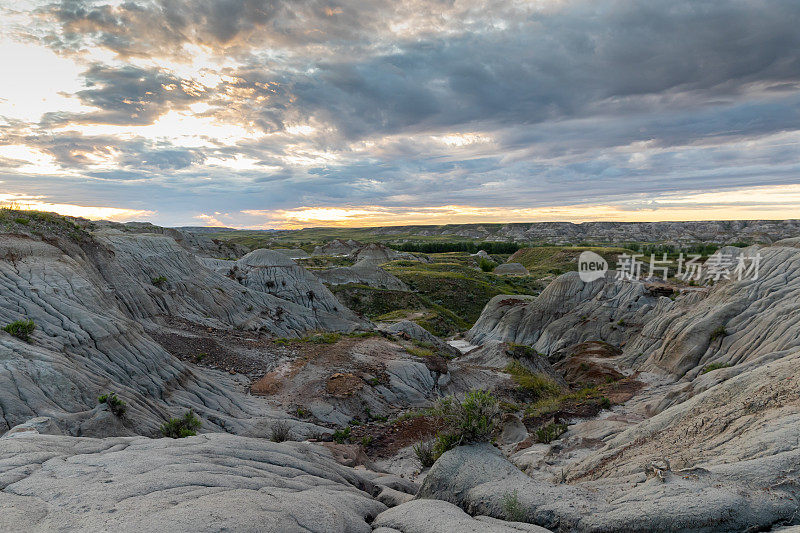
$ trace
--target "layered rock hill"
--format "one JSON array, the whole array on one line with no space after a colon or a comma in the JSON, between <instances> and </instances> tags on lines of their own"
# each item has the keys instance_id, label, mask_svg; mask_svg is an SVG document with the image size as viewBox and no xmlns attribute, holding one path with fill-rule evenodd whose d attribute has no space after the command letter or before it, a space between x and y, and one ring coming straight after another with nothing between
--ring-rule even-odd
<instances>
[{"instance_id":1,"label":"layered rock hill","mask_svg":"<svg viewBox=\"0 0 800 533\"><path fill-rule=\"evenodd\" d=\"M189 407L201 415L210 429L268 436L268 425L278 414L265 404L236 392L241 389L230 377L201 372L173 357L147 333L174 322L221 329L260 330L288 338L317 330L351 331L364 325L339 305L337 312L330 312L323 306L313 309L269 293L262 286L248 286L208 268L201 259L167 235L132 232L116 227L93 228L55 217L50 220L16 226L0 237L0 322L4 325L20 320L34 320L35 328L29 342L0 331L0 433L37 416L53 417L62 432L74 435L136 434L155 435L164 419ZM98 395L114 391L128 399L130 415L124 424L98 406Z\"/></svg>"},{"instance_id":2,"label":"layered rock hill","mask_svg":"<svg viewBox=\"0 0 800 533\"><path fill-rule=\"evenodd\" d=\"M586 222L577 224L566 222L521 223L505 224L468 224L437 226L399 226L372 228L373 235L389 235L448 236L491 241L541 241L556 244L577 244L585 242L610 243L642 242L657 243L669 242L680 243L691 243L708 242L724 244L744 241L750 243L770 243L800 234L800 220L741 220L735 221L659 222Z\"/></svg>"},{"instance_id":3,"label":"layered rock hill","mask_svg":"<svg viewBox=\"0 0 800 533\"><path fill-rule=\"evenodd\" d=\"M594 282L582 282L577 273L567 273L554 280L537 298L495 297L466 337L477 344L493 340L527 344L547 355L558 367L579 356L583 364L611 367L624 374L633 374L646 385L638 397L601 419L576 423L549 453L531 447L511 459L534 476L525 476L504 459L484 450L460 451L433 467L422 493L456 503L475 513L489 514L502 508L498 490L516 490L529 521L559 531L653 530L734 531L797 523L800 519L800 390L796 368L800 360L800 256L796 239L765 247L751 247L741 252L750 255L761 254L759 278L740 281L721 280L710 286L699 287L655 285L639 281L616 280L615 271ZM478 476L455 474L454 467L459 471L478 470Z\"/></svg>"}]
</instances>

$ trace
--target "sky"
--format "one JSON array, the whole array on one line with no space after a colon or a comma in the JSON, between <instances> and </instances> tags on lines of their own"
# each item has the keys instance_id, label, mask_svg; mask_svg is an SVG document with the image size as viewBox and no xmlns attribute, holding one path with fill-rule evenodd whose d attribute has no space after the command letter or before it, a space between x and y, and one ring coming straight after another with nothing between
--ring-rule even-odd
<instances>
[{"instance_id":1,"label":"sky","mask_svg":"<svg viewBox=\"0 0 800 533\"><path fill-rule=\"evenodd\" d=\"M196 0L60 1L0 0L0 204L57 211L65 214L122 221L147 220L158 224L272 228L456 223L615 220L629 221L800 218L800 4L797 0L586 0L429 0L323 1Z\"/></svg>"}]
</instances>

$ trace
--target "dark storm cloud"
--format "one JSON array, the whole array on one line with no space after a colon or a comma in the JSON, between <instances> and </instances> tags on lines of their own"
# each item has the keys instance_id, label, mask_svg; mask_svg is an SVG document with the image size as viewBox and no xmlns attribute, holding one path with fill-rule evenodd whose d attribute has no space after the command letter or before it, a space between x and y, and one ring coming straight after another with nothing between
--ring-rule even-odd
<instances>
[{"instance_id":1,"label":"dark storm cloud","mask_svg":"<svg viewBox=\"0 0 800 533\"><path fill-rule=\"evenodd\" d=\"M412 205L449 204L536 206L575 201L575 190L594 201L627 195L800 182L800 156L792 142L769 141L767 137L797 130L800 120L800 3L795 0L637 2L616 0L558 2L539 10L526 3L498 2L335 1L171 0L128 2L115 7L85 0L66 0L39 10L45 43L64 54L101 47L119 55L105 64L87 64L83 88L74 95L92 112L47 114L37 125L15 125L15 137L53 156L58 164L75 171L89 166L94 156L113 159L120 172L89 169L86 175L103 183L154 180L171 192L193 187L213 195L230 191L225 209L288 208L300 205ZM160 141L79 134L81 124L149 125L171 110L184 110L195 102L209 105L203 116L263 133L228 144L209 137L212 148L187 148ZM221 81L207 87L177 73L170 65L189 54L183 45L202 45ZM490 140L459 146L435 141L436 136L471 132ZM250 170L221 170L213 164L239 157L256 161ZM329 162L297 163L307 154L333 154ZM314 133L293 135L290 125L314 124ZM52 128L74 128L75 132L51 134Z\"/></svg>"}]
</instances>

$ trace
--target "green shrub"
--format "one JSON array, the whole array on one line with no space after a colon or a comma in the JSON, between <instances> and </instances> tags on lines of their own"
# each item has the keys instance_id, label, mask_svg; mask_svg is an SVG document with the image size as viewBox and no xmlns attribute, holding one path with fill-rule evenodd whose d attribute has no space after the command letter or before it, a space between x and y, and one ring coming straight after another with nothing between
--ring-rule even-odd
<instances>
[{"instance_id":1,"label":"green shrub","mask_svg":"<svg viewBox=\"0 0 800 533\"><path fill-rule=\"evenodd\" d=\"M98 403L107 405L112 414L118 417L122 417L127 409L127 404L118 398L114 392L102 395L98 397Z\"/></svg>"},{"instance_id":2,"label":"green shrub","mask_svg":"<svg viewBox=\"0 0 800 533\"><path fill-rule=\"evenodd\" d=\"M203 425L190 409L180 418L172 418L163 424L160 429L164 437L174 438L174 439L187 437L196 435L197 430Z\"/></svg>"},{"instance_id":3,"label":"green shrub","mask_svg":"<svg viewBox=\"0 0 800 533\"><path fill-rule=\"evenodd\" d=\"M332 436L334 441L339 444L344 444L349 440L351 433L351 428L348 426L341 430L336 430Z\"/></svg>"},{"instance_id":4,"label":"green shrub","mask_svg":"<svg viewBox=\"0 0 800 533\"><path fill-rule=\"evenodd\" d=\"M283 442L289 439L290 432L291 428L287 421L282 420L271 423L271 435L270 440L278 443Z\"/></svg>"},{"instance_id":5,"label":"green shrub","mask_svg":"<svg viewBox=\"0 0 800 533\"><path fill-rule=\"evenodd\" d=\"M496 263L488 259L484 258L480 258L478 263L480 268L483 272L492 272L496 266Z\"/></svg>"},{"instance_id":6,"label":"green shrub","mask_svg":"<svg viewBox=\"0 0 800 533\"><path fill-rule=\"evenodd\" d=\"M434 452L434 441L429 440L427 441L422 441L413 446L413 450L422 467L427 468L431 467L434 463L436 459Z\"/></svg>"},{"instance_id":7,"label":"green shrub","mask_svg":"<svg viewBox=\"0 0 800 533\"><path fill-rule=\"evenodd\" d=\"M610 409L611 405L611 403L610 399L604 396L603 398L602 396L598 403L601 408L604 409Z\"/></svg>"},{"instance_id":8,"label":"green shrub","mask_svg":"<svg viewBox=\"0 0 800 533\"><path fill-rule=\"evenodd\" d=\"M537 443L550 443L560 437L563 433L567 431L567 425L565 424L552 423L537 429L535 435Z\"/></svg>"},{"instance_id":9,"label":"green shrub","mask_svg":"<svg viewBox=\"0 0 800 533\"><path fill-rule=\"evenodd\" d=\"M703 374L716 370L724 368L729 368L731 365L727 363L713 363L709 365L708 365L703 369L702 374Z\"/></svg>"},{"instance_id":10,"label":"green shrub","mask_svg":"<svg viewBox=\"0 0 800 533\"><path fill-rule=\"evenodd\" d=\"M2 329L6 332L17 338L26 342L30 342L30 336L36 328L35 323L31 320L18 320L7 325Z\"/></svg>"},{"instance_id":11,"label":"green shrub","mask_svg":"<svg viewBox=\"0 0 800 533\"><path fill-rule=\"evenodd\" d=\"M533 397L534 400L558 395L561 391L559 385L543 374L536 373L532 372L523 365L517 359L507 365L505 371L509 373L519 388L529 395Z\"/></svg>"},{"instance_id":12,"label":"green shrub","mask_svg":"<svg viewBox=\"0 0 800 533\"><path fill-rule=\"evenodd\" d=\"M711 341L715 340L715 339L723 337L727 335L726 329L724 326L720 326L718 327L712 331L710 338Z\"/></svg>"},{"instance_id":13,"label":"green shrub","mask_svg":"<svg viewBox=\"0 0 800 533\"><path fill-rule=\"evenodd\" d=\"M370 435L364 435L361 440L361 445L366 448L367 447L371 445L373 441L373 437Z\"/></svg>"},{"instance_id":14,"label":"green shrub","mask_svg":"<svg viewBox=\"0 0 800 533\"><path fill-rule=\"evenodd\" d=\"M26 226L30 224L30 220L26 218L22 217L19 217L14 219L17 224L25 225Z\"/></svg>"},{"instance_id":15,"label":"green shrub","mask_svg":"<svg viewBox=\"0 0 800 533\"><path fill-rule=\"evenodd\" d=\"M151 280L153 285L156 286L161 286L161 285L166 283L168 279L164 276L158 276L160 277L155 277Z\"/></svg>"},{"instance_id":16,"label":"green shrub","mask_svg":"<svg viewBox=\"0 0 800 533\"><path fill-rule=\"evenodd\" d=\"M502 503L505 520L515 522L523 522L525 517L525 512L519 501L517 491L515 491L504 494L502 498Z\"/></svg>"},{"instance_id":17,"label":"green shrub","mask_svg":"<svg viewBox=\"0 0 800 533\"><path fill-rule=\"evenodd\" d=\"M497 400L488 391L474 390L466 395L463 401L459 402L454 397L450 396L441 399L433 412L442 418L445 427L437 436L434 446L434 458L438 459L443 453L459 445L474 442L489 442L497 426L500 410Z\"/></svg>"}]
</instances>

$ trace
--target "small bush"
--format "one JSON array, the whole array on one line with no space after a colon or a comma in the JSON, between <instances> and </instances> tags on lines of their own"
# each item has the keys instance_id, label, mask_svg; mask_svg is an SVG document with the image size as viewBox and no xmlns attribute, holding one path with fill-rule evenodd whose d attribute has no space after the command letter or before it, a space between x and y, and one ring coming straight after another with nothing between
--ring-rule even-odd
<instances>
[{"instance_id":1,"label":"small bush","mask_svg":"<svg viewBox=\"0 0 800 533\"><path fill-rule=\"evenodd\" d=\"M488 259L484 258L479 258L479 265L480 269L484 272L492 272L497 265L496 263Z\"/></svg>"},{"instance_id":2,"label":"small bush","mask_svg":"<svg viewBox=\"0 0 800 533\"><path fill-rule=\"evenodd\" d=\"M17 338L26 342L30 342L30 336L36 328L35 323L31 320L18 320L7 325L2 329L6 332Z\"/></svg>"},{"instance_id":3,"label":"small bush","mask_svg":"<svg viewBox=\"0 0 800 533\"><path fill-rule=\"evenodd\" d=\"M727 334L726 330L724 326L720 326L718 327L712 331L710 339L712 341L718 338L720 338L726 336Z\"/></svg>"},{"instance_id":4,"label":"small bush","mask_svg":"<svg viewBox=\"0 0 800 533\"><path fill-rule=\"evenodd\" d=\"M127 409L127 404L118 398L114 392L102 395L98 397L98 403L107 405L112 414L118 417L122 417Z\"/></svg>"},{"instance_id":5,"label":"small bush","mask_svg":"<svg viewBox=\"0 0 800 533\"><path fill-rule=\"evenodd\" d=\"M604 409L610 409L611 405L611 403L610 399L604 396L603 398L602 396L598 403L601 408Z\"/></svg>"},{"instance_id":6,"label":"small bush","mask_svg":"<svg viewBox=\"0 0 800 533\"><path fill-rule=\"evenodd\" d=\"M160 277L155 277L151 280L153 285L155 286L159 286L159 287L167 282L167 278L164 276L158 276Z\"/></svg>"},{"instance_id":7,"label":"small bush","mask_svg":"<svg viewBox=\"0 0 800 533\"><path fill-rule=\"evenodd\" d=\"M291 428L289 423L282 420L271 423L271 434L270 441L279 443L289 440L290 430Z\"/></svg>"},{"instance_id":8,"label":"small bush","mask_svg":"<svg viewBox=\"0 0 800 533\"><path fill-rule=\"evenodd\" d=\"M467 394L461 403L451 396L442 398L435 409L435 413L443 419L445 429L438 434L434 446L434 458L438 459L443 453L459 445L474 442L489 442L496 428L500 413L500 408L498 402L488 391L474 390Z\"/></svg>"},{"instance_id":9,"label":"small bush","mask_svg":"<svg viewBox=\"0 0 800 533\"><path fill-rule=\"evenodd\" d=\"M413 450L422 467L427 468L431 467L434 463L436 459L434 455L434 441L429 440L427 441L422 441L413 446Z\"/></svg>"},{"instance_id":10,"label":"small bush","mask_svg":"<svg viewBox=\"0 0 800 533\"><path fill-rule=\"evenodd\" d=\"M512 492L506 493L502 498L502 503L505 520L515 522L523 522L525 517L525 512L519 501L517 491L515 490Z\"/></svg>"},{"instance_id":11,"label":"small bush","mask_svg":"<svg viewBox=\"0 0 800 533\"><path fill-rule=\"evenodd\" d=\"M333 433L332 437L335 442L339 444L344 444L349 441L350 436L351 432L351 428L348 426L341 430L337 430Z\"/></svg>"},{"instance_id":12,"label":"small bush","mask_svg":"<svg viewBox=\"0 0 800 533\"><path fill-rule=\"evenodd\" d=\"M704 368L702 372L702 374L703 374L716 370L724 368L729 368L731 365L727 363L712 363Z\"/></svg>"},{"instance_id":13,"label":"small bush","mask_svg":"<svg viewBox=\"0 0 800 533\"><path fill-rule=\"evenodd\" d=\"M371 445L373 441L373 436L369 435L364 435L361 440L361 445L366 448L367 447Z\"/></svg>"},{"instance_id":14,"label":"small bush","mask_svg":"<svg viewBox=\"0 0 800 533\"><path fill-rule=\"evenodd\" d=\"M202 426L201 422L190 409L180 418L172 418L163 424L160 429L164 437L174 438L174 439L187 437L196 435L197 430Z\"/></svg>"},{"instance_id":15,"label":"small bush","mask_svg":"<svg viewBox=\"0 0 800 533\"><path fill-rule=\"evenodd\" d=\"M17 224L25 225L26 226L30 224L30 220L26 218L22 217L19 217L14 219Z\"/></svg>"},{"instance_id":16,"label":"small bush","mask_svg":"<svg viewBox=\"0 0 800 533\"><path fill-rule=\"evenodd\" d=\"M567 424L562 424L552 423L538 429L535 434L536 442L549 444L561 436L565 432L567 431Z\"/></svg>"}]
</instances>

